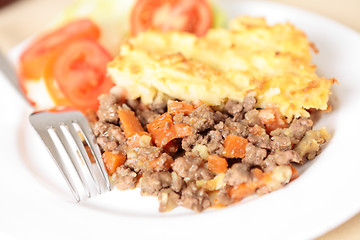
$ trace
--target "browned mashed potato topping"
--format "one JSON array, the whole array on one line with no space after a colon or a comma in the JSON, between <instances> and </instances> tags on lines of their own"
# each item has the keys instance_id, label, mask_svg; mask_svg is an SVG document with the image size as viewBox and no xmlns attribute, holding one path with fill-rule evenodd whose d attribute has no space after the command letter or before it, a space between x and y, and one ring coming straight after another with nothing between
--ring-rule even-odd
<instances>
[{"instance_id":1,"label":"browned mashed potato topping","mask_svg":"<svg viewBox=\"0 0 360 240\"><path fill-rule=\"evenodd\" d=\"M101 96L99 110L92 117L92 127L102 151L105 164L112 181L118 189L123 190L139 187L142 195L158 196L160 212L168 211L178 206L182 206L198 212L210 207L223 207L240 201L253 194L265 194L281 188L299 175L295 167L314 159L329 136L325 128L314 131L310 113L328 109L330 89L335 80L320 77L315 73L316 67L312 65L310 49L314 48L304 33L288 23L268 26L263 18L242 17L231 22L229 30L221 29L210 30L204 37L198 38L190 34L174 32L169 33L147 32L140 34L123 45L119 55L108 66L108 73L117 85L110 94ZM125 95L118 92L119 87L125 91Z\"/></svg>"}]
</instances>

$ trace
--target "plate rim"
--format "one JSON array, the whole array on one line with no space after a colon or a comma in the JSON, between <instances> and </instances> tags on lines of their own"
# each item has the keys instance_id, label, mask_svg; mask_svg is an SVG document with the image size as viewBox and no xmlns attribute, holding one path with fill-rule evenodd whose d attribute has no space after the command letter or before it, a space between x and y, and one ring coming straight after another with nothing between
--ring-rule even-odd
<instances>
[{"instance_id":1,"label":"plate rim","mask_svg":"<svg viewBox=\"0 0 360 240\"><path fill-rule=\"evenodd\" d=\"M334 20L313 12L296 7L284 4L260 1L245 1L241 2L237 2L237 4L265 4L269 6L286 8L298 11L306 12L307 13L311 13L312 16L317 18L320 17L328 22L332 25L334 24L353 34L356 34L359 39L360 39L360 33L343 24L338 22ZM315 237L321 235L319 234L323 234L326 232L330 230L354 216L360 211L360 202L357 208L358 210L352 214L349 215L345 217L345 216L340 220L336 223L330 224L326 229L318 230L320 231L311 237ZM19 45L10 51L10 55L14 60L14 53ZM162 221L166 219L166 221L170 221L169 220L166 216L165 218L159 218L158 220ZM226 0L226 2L236 2L233 0ZM265 198L269 196L264 196L260 198ZM217 215L219 214L214 214Z\"/></svg>"}]
</instances>

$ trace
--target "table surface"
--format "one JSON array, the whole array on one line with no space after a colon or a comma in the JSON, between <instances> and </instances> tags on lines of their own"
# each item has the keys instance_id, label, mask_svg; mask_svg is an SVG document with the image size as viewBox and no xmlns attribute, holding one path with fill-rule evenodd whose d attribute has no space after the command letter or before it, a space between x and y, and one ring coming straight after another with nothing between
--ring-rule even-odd
<instances>
[{"instance_id":1,"label":"table surface","mask_svg":"<svg viewBox=\"0 0 360 240\"><path fill-rule=\"evenodd\" d=\"M35 33L41 31L47 24L50 19L62 8L68 5L72 0L19 0L0 9L0 49L7 51ZM286 4L309 10L331 18L348 26L359 32L360 32L360 0L335 0L331 1L325 0L275 0L272 2L277 2ZM316 240L356 240L360 239L360 212L357 215L341 225L320 237ZM31 24L29 24L27 15L31 18ZM33 14L35 13L42 13L40 14Z\"/></svg>"}]
</instances>

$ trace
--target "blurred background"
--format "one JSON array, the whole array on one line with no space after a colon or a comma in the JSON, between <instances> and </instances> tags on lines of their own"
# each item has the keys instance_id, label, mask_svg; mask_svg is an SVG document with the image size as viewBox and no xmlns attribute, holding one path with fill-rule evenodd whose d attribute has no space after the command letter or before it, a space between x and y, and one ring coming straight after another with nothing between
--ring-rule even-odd
<instances>
[{"instance_id":1,"label":"blurred background","mask_svg":"<svg viewBox=\"0 0 360 240\"><path fill-rule=\"evenodd\" d=\"M63 8L74 0L0 0L0 48L6 51L10 49L25 39L37 32L41 31L48 23L51 18L62 8ZM331 18L344 24L360 32L360 0L300 0L273 0L273 2L278 2L298 7L312 11ZM331 38L331 29L327 29L329 36Z\"/></svg>"},{"instance_id":2,"label":"blurred background","mask_svg":"<svg viewBox=\"0 0 360 240\"><path fill-rule=\"evenodd\" d=\"M0 0L0 49L6 52L29 37L42 30L59 11L74 0ZM277 2L290 5L304 9L326 16L346 25L360 33L360 0L296 0L274 0L271 2ZM340 226L330 232L316 240L356 240L360 239L360 213ZM331 37L331 29L324 29L324 33ZM117 0L120 1L127 1L125 0Z\"/></svg>"}]
</instances>

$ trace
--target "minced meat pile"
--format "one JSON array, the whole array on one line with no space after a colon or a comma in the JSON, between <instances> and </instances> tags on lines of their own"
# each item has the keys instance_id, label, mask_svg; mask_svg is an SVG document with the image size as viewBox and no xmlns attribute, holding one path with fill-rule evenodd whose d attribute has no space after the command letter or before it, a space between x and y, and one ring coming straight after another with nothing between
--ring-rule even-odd
<instances>
[{"instance_id":1,"label":"minced meat pile","mask_svg":"<svg viewBox=\"0 0 360 240\"><path fill-rule=\"evenodd\" d=\"M142 195L158 196L160 212L166 212L180 205L198 212L210 207L222 207L235 203L252 194L265 194L280 188L297 177L298 173L293 165L305 163L315 157L329 136L325 129L312 130L313 122L310 118L293 119L290 123L275 108L255 109L256 98L249 95L241 102L229 100L222 106L213 107L201 102L185 102L173 100L158 101L151 105L144 105L138 100L124 101L111 94L100 96L100 106L91 124L102 152L105 165L112 181L118 189L125 190L140 187Z\"/></svg>"}]
</instances>

